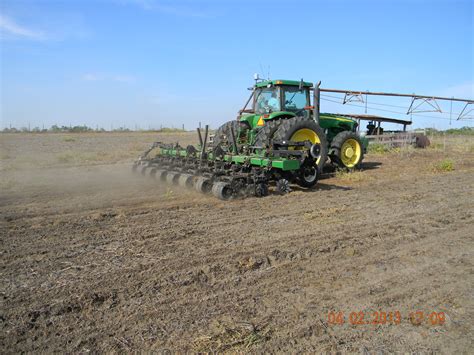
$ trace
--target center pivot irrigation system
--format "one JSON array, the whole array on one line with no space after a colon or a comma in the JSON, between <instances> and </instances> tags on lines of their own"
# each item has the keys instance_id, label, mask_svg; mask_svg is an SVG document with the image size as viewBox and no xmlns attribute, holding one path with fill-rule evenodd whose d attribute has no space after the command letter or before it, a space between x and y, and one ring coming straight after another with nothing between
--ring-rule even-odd
<instances>
[{"instance_id":1,"label":"center pivot irrigation system","mask_svg":"<svg viewBox=\"0 0 474 355\"><path fill-rule=\"evenodd\" d=\"M210 137L207 124L204 131L197 129L199 145L183 147L177 144L154 143L133 163L133 170L160 180L185 187L194 188L201 193L211 193L224 201L240 196L252 196L262 197L268 195L270 184L276 193L283 194L291 191L290 184L296 184L305 188L312 188L316 183L325 163L329 162L343 169L353 169L358 167L362 161L368 145L368 140L357 132L358 121L346 115L324 113L320 112L320 92L345 93L344 104L362 95L405 96L412 98L411 111L418 99L431 104L432 100L452 100L466 102L465 108L474 102L469 100L416 95L362 92L320 88L320 82L313 86L311 82L286 80L263 80L256 77L250 96L240 111L236 120L229 121L217 129L214 136Z\"/></svg>"}]
</instances>

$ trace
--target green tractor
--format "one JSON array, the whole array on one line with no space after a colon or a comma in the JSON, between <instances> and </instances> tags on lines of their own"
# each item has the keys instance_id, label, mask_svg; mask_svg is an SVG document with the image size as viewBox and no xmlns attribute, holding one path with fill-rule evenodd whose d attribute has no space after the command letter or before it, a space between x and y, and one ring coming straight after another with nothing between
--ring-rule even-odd
<instances>
[{"instance_id":1,"label":"green tractor","mask_svg":"<svg viewBox=\"0 0 474 355\"><path fill-rule=\"evenodd\" d=\"M243 109L239 111L237 120L230 121L219 127L214 136L212 145L216 151L225 150L235 146L241 153L250 148L265 150L272 146L273 141L309 142L320 145L320 155L316 162L320 172L328 160L339 168L352 169L359 167L369 142L357 134L356 129L358 124L355 120L333 114L319 113L319 87L313 87L312 83L303 81L279 80L256 80L255 85L251 88L252 92ZM310 96L314 97L312 105Z\"/></svg>"},{"instance_id":2,"label":"green tractor","mask_svg":"<svg viewBox=\"0 0 474 355\"><path fill-rule=\"evenodd\" d=\"M290 184L296 184L304 188L313 188L317 183L319 175L329 157L331 162L346 169L354 169L361 163L366 145L356 132L357 121L331 114L319 114L319 84L313 88L311 83L302 81L268 80L257 81L247 102L236 120L230 121L220 127L208 146L208 125L205 126L204 136L197 128L199 145L182 147L179 143L167 144L156 141L133 163L132 170L157 180L191 188L203 193L211 193L219 199L225 200L252 195L258 197L269 195L269 187L278 194L285 194L291 191ZM311 105L311 91L313 95L313 105Z\"/></svg>"}]
</instances>

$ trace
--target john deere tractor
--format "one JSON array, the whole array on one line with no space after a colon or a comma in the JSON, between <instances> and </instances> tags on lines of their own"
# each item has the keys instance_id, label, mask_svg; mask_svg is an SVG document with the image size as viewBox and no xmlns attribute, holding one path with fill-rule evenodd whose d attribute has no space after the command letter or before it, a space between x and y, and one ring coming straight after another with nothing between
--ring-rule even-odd
<instances>
[{"instance_id":1,"label":"john deere tractor","mask_svg":"<svg viewBox=\"0 0 474 355\"><path fill-rule=\"evenodd\" d=\"M319 86L312 87L311 83L302 81L268 80L258 82L251 88L252 93L237 119L226 123L218 129L212 141L208 145L208 125L202 136L200 128L197 129L199 140L199 145L183 147L178 144L165 144L161 142L155 142L133 163L133 170L162 181L193 188L202 193L211 193L225 201L236 197L251 195L262 197L269 194L269 188L281 195L291 191L290 184L296 184L305 188L310 188L316 185L320 173L327 159L341 167L351 169L357 167L362 160L365 147L362 140L355 132L357 123L350 119L330 114L319 114ZM311 91L315 98L311 106Z\"/></svg>"},{"instance_id":2,"label":"john deere tractor","mask_svg":"<svg viewBox=\"0 0 474 355\"><path fill-rule=\"evenodd\" d=\"M362 161L368 142L356 133L357 124L355 120L333 114L319 113L319 101L311 104L311 96L316 97L315 93L316 89L311 82L286 80L266 80L257 82L251 89L252 93L244 107L239 113L238 119L227 122L217 129L213 142L213 147L217 150L227 147L237 146L239 150L244 151L250 147L265 149L271 147L273 141L289 141L298 142L309 141L313 144L319 144L321 150L317 162L320 172L328 160L339 167L346 169L353 169L358 167ZM235 145L232 136L231 131L235 132Z\"/></svg>"}]
</instances>

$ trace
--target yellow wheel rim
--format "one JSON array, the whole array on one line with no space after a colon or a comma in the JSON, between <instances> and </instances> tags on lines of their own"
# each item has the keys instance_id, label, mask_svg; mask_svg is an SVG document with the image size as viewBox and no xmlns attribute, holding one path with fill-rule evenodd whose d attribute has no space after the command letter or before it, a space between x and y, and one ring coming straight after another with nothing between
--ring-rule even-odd
<instances>
[{"instance_id":1,"label":"yellow wheel rim","mask_svg":"<svg viewBox=\"0 0 474 355\"><path fill-rule=\"evenodd\" d=\"M290 139L292 141L300 142L309 140L312 144L319 143L320 143L320 140L317 134L313 130L305 128L297 130Z\"/></svg>"},{"instance_id":2,"label":"yellow wheel rim","mask_svg":"<svg viewBox=\"0 0 474 355\"><path fill-rule=\"evenodd\" d=\"M290 140L296 142L309 141L313 144L317 143L321 143L320 139L316 132L310 129L304 128L298 130L291 136ZM300 148L289 148L292 149L296 149L300 150L305 148L302 147ZM320 160L320 156L315 163L319 164Z\"/></svg>"},{"instance_id":3,"label":"yellow wheel rim","mask_svg":"<svg viewBox=\"0 0 474 355\"><path fill-rule=\"evenodd\" d=\"M353 168L359 163L362 153L362 149L358 141L352 138L348 138L342 145L341 150L341 160L344 165L349 168Z\"/></svg>"}]
</instances>

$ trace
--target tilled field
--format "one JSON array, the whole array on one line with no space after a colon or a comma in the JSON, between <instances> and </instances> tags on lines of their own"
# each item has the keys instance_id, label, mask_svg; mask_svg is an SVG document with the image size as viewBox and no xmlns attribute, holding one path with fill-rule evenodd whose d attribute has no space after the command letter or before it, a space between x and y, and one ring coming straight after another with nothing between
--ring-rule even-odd
<instances>
[{"instance_id":1,"label":"tilled field","mask_svg":"<svg viewBox=\"0 0 474 355\"><path fill-rule=\"evenodd\" d=\"M473 347L474 321L473 191L474 161L473 140L465 139L422 151L407 151L368 156L362 173L326 175L315 190L296 189L288 195L246 199L227 202L130 174L130 164L119 158L129 147L144 148L152 141L150 134L109 135L2 135L2 185L0 194L1 272L0 343L2 352L65 352L154 350L205 351L388 351L469 353ZM350 324L375 322L375 312L398 312L401 316L399 324ZM454 161L454 172L433 172L433 165L447 157ZM344 312L344 324L331 324L327 317L330 311ZM433 312L445 313L445 324L432 325L428 316ZM415 311L423 311L426 318L408 316ZM76 154L85 141L91 150ZM102 153L104 136L109 153ZM64 145L68 145L69 155L64 155Z\"/></svg>"}]
</instances>

